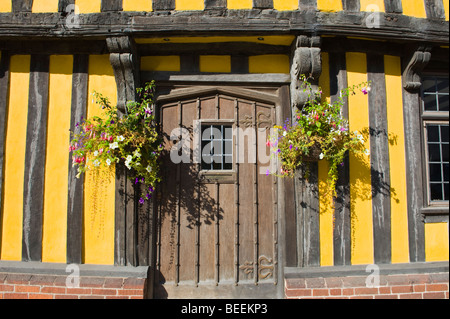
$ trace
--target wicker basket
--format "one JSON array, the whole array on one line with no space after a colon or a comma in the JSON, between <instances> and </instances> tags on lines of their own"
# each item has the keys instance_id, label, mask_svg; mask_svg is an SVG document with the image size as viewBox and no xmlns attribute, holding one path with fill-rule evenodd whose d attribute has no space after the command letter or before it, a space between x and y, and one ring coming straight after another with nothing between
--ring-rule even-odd
<instances>
[{"instance_id":1,"label":"wicker basket","mask_svg":"<svg viewBox=\"0 0 450 319\"><path fill-rule=\"evenodd\" d=\"M302 162L316 162L320 160L320 155L322 152L320 145L317 143L315 143L310 149L310 151L308 155L301 155L303 156L301 158Z\"/></svg>"}]
</instances>

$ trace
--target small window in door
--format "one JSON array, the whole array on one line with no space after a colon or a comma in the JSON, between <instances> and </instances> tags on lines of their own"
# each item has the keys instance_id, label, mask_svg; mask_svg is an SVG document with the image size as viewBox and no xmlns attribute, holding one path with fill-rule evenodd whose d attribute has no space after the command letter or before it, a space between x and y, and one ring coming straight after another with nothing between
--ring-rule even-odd
<instances>
[{"instance_id":1,"label":"small window in door","mask_svg":"<svg viewBox=\"0 0 450 319\"><path fill-rule=\"evenodd\" d=\"M201 166L202 170L224 171L233 169L233 159L232 144L233 142L232 125L201 125L201 149L202 159Z\"/></svg>"}]
</instances>

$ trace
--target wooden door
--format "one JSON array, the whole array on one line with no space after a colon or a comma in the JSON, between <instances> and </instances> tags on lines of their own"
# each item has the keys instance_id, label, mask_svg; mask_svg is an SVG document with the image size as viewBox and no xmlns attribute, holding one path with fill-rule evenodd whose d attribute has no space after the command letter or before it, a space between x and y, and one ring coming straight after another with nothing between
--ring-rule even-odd
<instances>
[{"instance_id":1,"label":"wooden door","mask_svg":"<svg viewBox=\"0 0 450 319\"><path fill-rule=\"evenodd\" d=\"M194 87L173 90L168 94L159 98L158 104L160 123L165 136L165 152L162 172L163 180L157 200L157 218L155 272L155 298L275 298L277 293L278 249L277 178L267 174L269 150L266 145L266 137L276 118L276 96L265 92L236 88Z\"/></svg>"}]
</instances>

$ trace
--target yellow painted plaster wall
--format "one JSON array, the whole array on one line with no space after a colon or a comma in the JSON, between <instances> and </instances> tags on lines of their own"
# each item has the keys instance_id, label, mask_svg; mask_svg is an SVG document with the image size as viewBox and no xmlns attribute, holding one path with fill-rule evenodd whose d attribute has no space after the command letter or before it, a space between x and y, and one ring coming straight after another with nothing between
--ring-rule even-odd
<instances>
[{"instance_id":1,"label":"yellow painted plaster wall","mask_svg":"<svg viewBox=\"0 0 450 319\"><path fill-rule=\"evenodd\" d=\"M290 11L299 9L299 1L297 0L273 0L273 5L275 10L284 11Z\"/></svg>"},{"instance_id":2,"label":"yellow painted plaster wall","mask_svg":"<svg viewBox=\"0 0 450 319\"><path fill-rule=\"evenodd\" d=\"M332 266L334 263L333 247L334 217L334 204L332 191L328 186L327 180L328 176L329 165L327 161L323 160L318 162L319 192L319 204L320 220L319 224L320 230L320 266ZM330 103L330 87L329 64L329 53L322 53L322 75L320 76L319 85L322 91L322 101L325 102Z\"/></svg>"},{"instance_id":3,"label":"yellow painted plaster wall","mask_svg":"<svg viewBox=\"0 0 450 319\"><path fill-rule=\"evenodd\" d=\"M403 14L409 16L420 18L426 18L425 4L425 0L403 0L402 2ZM446 0L443 1L446 2Z\"/></svg>"},{"instance_id":4,"label":"yellow painted plaster wall","mask_svg":"<svg viewBox=\"0 0 450 319\"><path fill-rule=\"evenodd\" d=\"M176 37L154 38L135 38L136 43L141 44L150 44L173 43L221 43L232 42L261 43L273 45L279 45L290 46L292 43L295 37L290 35L284 35L280 36L217 36L207 37L209 36L201 37Z\"/></svg>"},{"instance_id":5,"label":"yellow painted plaster wall","mask_svg":"<svg viewBox=\"0 0 450 319\"><path fill-rule=\"evenodd\" d=\"M180 56L142 56L141 59L141 70L146 71L173 71L175 72L180 71Z\"/></svg>"},{"instance_id":6,"label":"yellow painted plaster wall","mask_svg":"<svg viewBox=\"0 0 450 319\"><path fill-rule=\"evenodd\" d=\"M84 197L84 214L83 223L84 239L83 262L89 264L114 264L114 243L115 199L115 177L114 168L107 170L90 171L85 174ZM91 55L89 58L89 75L88 94L89 92L87 116L102 116L102 111L93 98L92 93L96 91L107 97L112 105L117 104L116 85L114 75L109 59L109 55Z\"/></svg>"},{"instance_id":7,"label":"yellow painted plaster wall","mask_svg":"<svg viewBox=\"0 0 450 319\"><path fill-rule=\"evenodd\" d=\"M4 169L4 185L2 220L0 260L21 260L22 252L23 193L25 162L26 140L29 89L30 55L13 55L10 60L10 85L7 122L5 146Z\"/></svg>"},{"instance_id":8,"label":"yellow painted plaster wall","mask_svg":"<svg viewBox=\"0 0 450 319\"><path fill-rule=\"evenodd\" d=\"M373 12L384 12L385 10L384 0L360 0L360 11Z\"/></svg>"},{"instance_id":9,"label":"yellow painted plaster wall","mask_svg":"<svg viewBox=\"0 0 450 319\"><path fill-rule=\"evenodd\" d=\"M227 5L228 9L252 9L253 5L253 0L227 0Z\"/></svg>"},{"instance_id":10,"label":"yellow painted plaster wall","mask_svg":"<svg viewBox=\"0 0 450 319\"><path fill-rule=\"evenodd\" d=\"M449 232L448 223L426 223L425 226L425 257L427 262L438 261L449 261Z\"/></svg>"},{"instance_id":11,"label":"yellow painted plaster wall","mask_svg":"<svg viewBox=\"0 0 450 319\"><path fill-rule=\"evenodd\" d=\"M12 1L10 0L1 0L0 3L0 13L5 12L11 12L12 10Z\"/></svg>"},{"instance_id":12,"label":"yellow painted plaster wall","mask_svg":"<svg viewBox=\"0 0 450 319\"><path fill-rule=\"evenodd\" d=\"M57 12L58 12L58 0L33 0L32 11L34 13Z\"/></svg>"},{"instance_id":13,"label":"yellow painted plaster wall","mask_svg":"<svg viewBox=\"0 0 450 319\"><path fill-rule=\"evenodd\" d=\"M443 2L444 6L445 16L445 20L447 20L448 22L449 18L449 1L444 0Z\"/></svg>"},{"instance_id":14,"label":"yellow painted plaster wall","mask_svg":"<svg viewBox=\"0 0 450 319\"><path fill-rule=\"evenodd\" d=\"M343 9L341 0L317 0L317 6L318 10L322 11L331 12L338 11L342 11Z\"/></svg>"},{"instance_id":15,"label":"yellow painted plaster wall","mask_svg":"<svg viewBox=\"0 0 450 319\"><path fill-rule=\"evenodd\" d=\"M67 211L68 179L69 153L71 106L72 84L73 56L69 55L52 55L50 58L48 120L45 176L43 227L42 261L47 262L57 262L62 263L66 262L67 228Z\"/></svg>"},{"instance_id":16,"label":"yellow painted plaster wall","mask_svg":"<svg viewBox=\"0 0 450 319\"><path fill-rule=\"evenodd\" d=\"M148 11L148 12L152 11L152 0L123 0L123 11Z\"/></svg>"},{"instance_id":17,"label":"yellow painted plaster wall","mask_svg":"<svg viewBox=\"0 0 450 319\"><path fill-rule=\"evenodd\" d=\"M231 56L225 55L208 55L206 56L200 56L200 72L204 72L225 73L230 73L231 71Z\"/></svg>"},{"instance_id":18,"label":"yellow painted plaster wall","mask_svg":"<svg viewBox=\"0 0 450 319\"><path fill-rule=\"evenodd\" d=\"M406 166L405 143L403 118L403 111L402 84L401 61L400 57L392 56L384 56L386 87L387 119L388 128L390 176L391 196L391 252L392 263L404 263L409 262L409 250L408 227L406 181Z\"/></svg>"},{"instance_id":19,"label":"yellow painted plaster wall","mask_svg":"<svg viewBox=\"0 0 450 319\"><path fill-rule=\"evenodd\" d=\"M351 212L351 237L352 247L351 258L352 264L373 264L373 232L372 209L370 159L364 155L356 155L350 153L349 162L350 160L350 190ZM349 130L361 132L369 128L368 97L360 93L349 96ZM367 81L367 69L366 54L350 52L346 54L347 68L348 86L356 85ZM367 136L366 145L366 149L370 149L370 142Z\"/></svg>"},{"instance_id":20,"label":"yellow painted plaster wall","mask_svg":"<svg viewBox=\"0 0 450 319\"><path fill-rule=\"evenodd\" d=\"M188 11L189 10L203 10L204 8L204 0L175 0L175 10L180 10L180 11L184 10Z\"/></svg>"},{"instance_id":21,"label":"yellow painted plaster wall","mask_svg":"<svg viewBox=\"0 0 450 319\"><path fill-rule=\"evenodd\" d=\"M75 4L78 8L80 14L95 13L101 12L101 0L75 0Z\"/></svg>"},{"instance_id":22,"label":"yellow painted plaster wall","mask_svg":"<svg viewBox=\"0 0 450 319\"><path fill-rule=\"evenodd\" d=\"M290 71L290 67L289 56L285 55L271 54L272 55L267 55L249 56L249 73L284 73L288 74Z\"/></svg>"}]
</instances>

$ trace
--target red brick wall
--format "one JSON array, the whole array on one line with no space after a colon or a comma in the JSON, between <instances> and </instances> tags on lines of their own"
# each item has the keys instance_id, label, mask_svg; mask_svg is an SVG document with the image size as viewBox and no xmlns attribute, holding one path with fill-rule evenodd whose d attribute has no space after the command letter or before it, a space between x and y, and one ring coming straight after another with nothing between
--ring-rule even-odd
<instances>
[{"instance_id":1,"label":"red brick wall","mask_svg":"<svg viewBox=\"0 0 450 319\"><path fill-rule=\"evenodd\" d=\"M373 288L367 287L366 282L367 276L360 276L317 278L292 278L286 279L285 292L286 298L295 299L397 299L449 299L449 277L448 273L435 273L433 274L384 275L380 276L379 286Z\"/></svg>"},{"instance_id":2,"label":"red brick wall","mask_svg":"<svg viewBox=\"0 0 450 319\"><path fill-rule=\"evenodd\" d=\"M143 299L145 295L146 282L146 278L84 277L80 278L79 288L71 288L66 286L66 276L23 274L0 273L0 299Z\"/></svg>"}]
</instances>

